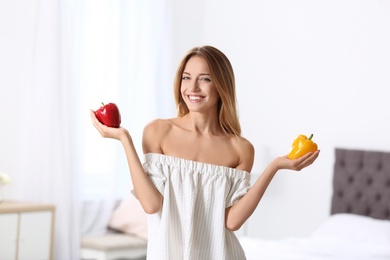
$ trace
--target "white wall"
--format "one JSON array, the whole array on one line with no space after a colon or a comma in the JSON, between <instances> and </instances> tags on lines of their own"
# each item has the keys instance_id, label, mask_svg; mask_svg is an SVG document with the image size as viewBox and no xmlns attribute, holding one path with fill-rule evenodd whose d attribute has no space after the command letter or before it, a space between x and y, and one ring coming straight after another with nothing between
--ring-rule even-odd
<instances>
[{"instance_id":1,"label":"white wall","mask_svg":"<svg viewBox=\"0 0 390 260\"><path fill-rule=\"evenodd\" d=\"M315 164L299 173L284 171L278 173L246 228L249 235L267 238L278 238L296 235L308 235L320 222L328 217L330 208L332 173L335 147L390 151L390 106L389 97L390 75L390 1L347 1L343 0L321 1L302 0L298 1L232 1L182 1L176 0L175 22L176 59L192 46L207 44L214 45L226 53L235 68L241 121L244 134L256 147L257 155L253 173L260 173L266 161L287 153L294 138L299 134L312 134L322 153Z\"/></svg>"}]
</instances>

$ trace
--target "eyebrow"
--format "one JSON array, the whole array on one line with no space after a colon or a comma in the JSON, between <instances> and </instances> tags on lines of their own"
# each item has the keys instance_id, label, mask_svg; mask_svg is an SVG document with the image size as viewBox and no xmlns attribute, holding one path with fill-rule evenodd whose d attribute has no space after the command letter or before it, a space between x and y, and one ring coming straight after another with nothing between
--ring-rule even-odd
<instances>
[{"instance_id":1,"label":"eyebrow","mask_svg":"<svg viewBox=\"0 0 390 260\"><path fill-rule=\"evenodd\" d=\"M198 75L202 76L210 76L210 74L206 73L202 73ZM187 72L183 72L183 74L191 75L191 74Z\"/></svg>"}]
</instances>

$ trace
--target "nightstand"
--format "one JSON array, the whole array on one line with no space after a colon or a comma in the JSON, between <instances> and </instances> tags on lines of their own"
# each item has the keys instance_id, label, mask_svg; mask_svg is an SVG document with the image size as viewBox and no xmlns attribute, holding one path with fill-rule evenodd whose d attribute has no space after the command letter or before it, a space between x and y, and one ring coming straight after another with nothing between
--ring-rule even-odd
<instances>
[{"instance_id":1,"label":"nightstand","mask_svg":"<svg viewBox=\"0 0 390 260\"><path fill-rule=\"evenodd\" d=\"M53 259L53 249L55 206L52 205L28 202L14 201L4 201L0 203L0 243L1 247L0 252L0 259L19 260L30 260L34 259L45 260Z\"/></svg>"}]
</instances>

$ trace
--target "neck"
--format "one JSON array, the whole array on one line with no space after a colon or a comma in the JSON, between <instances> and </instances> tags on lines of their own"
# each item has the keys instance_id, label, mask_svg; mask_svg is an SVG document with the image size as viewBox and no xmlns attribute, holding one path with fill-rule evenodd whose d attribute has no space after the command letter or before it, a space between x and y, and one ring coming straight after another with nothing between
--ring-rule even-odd
<instances>
[{"instance_id":1,"label":"neck","mask_svg":"<svg viewBox=\"0 0 390 260\"><path fill-rule=\"evenodd\" d=\"M189 112L188 114L183 117L186 121L186 127L187 129L196 133L203 134L219 134L223 132L219 124L218 114L205 114L193 112Z\"/></svg>"}]
</instances>

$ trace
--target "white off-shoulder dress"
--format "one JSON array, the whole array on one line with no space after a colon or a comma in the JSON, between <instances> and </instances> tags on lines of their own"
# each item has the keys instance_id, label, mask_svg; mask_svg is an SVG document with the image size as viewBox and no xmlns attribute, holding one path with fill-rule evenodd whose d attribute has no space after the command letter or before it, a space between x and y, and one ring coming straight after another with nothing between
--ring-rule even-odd
<instances>
[{"instance_id":1,"label":"white off-shoulder dress","mask_svg":"<svg viewBox=\"0 0 390 260\"><path fill-rule=\"evenodd\" d=\"M238 201L250 189L250 176L248 172L227 167L193 161L161 154L150 153L145 155L144 169L158 190L164 197L162 210L155 214L148 215L148 239L147 260L237 260L246 259L244 252L234 233L225 228L225 209Z\"/></svg>"}]
</instances>

